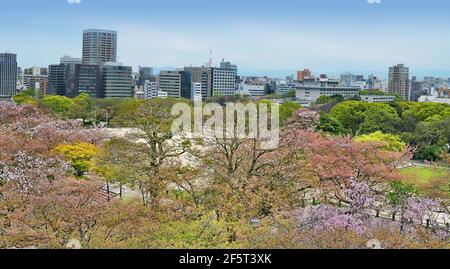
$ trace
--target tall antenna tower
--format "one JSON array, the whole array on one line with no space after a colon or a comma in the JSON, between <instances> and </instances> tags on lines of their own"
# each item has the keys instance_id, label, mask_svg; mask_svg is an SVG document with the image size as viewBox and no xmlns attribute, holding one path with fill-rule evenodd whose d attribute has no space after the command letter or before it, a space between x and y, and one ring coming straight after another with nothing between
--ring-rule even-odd
<instances>
[{"instance_id":1,"label":"tall antenna tower","mask_svg":"<svg viewBox=\"0 0 450 269\"><path fill-rule=\"evenodd\" d=\"M209 67L212 67L213 63L213 51L214 50L210 49L210 55L209 64L208 62Z\"/></svg>"}]
</instances>

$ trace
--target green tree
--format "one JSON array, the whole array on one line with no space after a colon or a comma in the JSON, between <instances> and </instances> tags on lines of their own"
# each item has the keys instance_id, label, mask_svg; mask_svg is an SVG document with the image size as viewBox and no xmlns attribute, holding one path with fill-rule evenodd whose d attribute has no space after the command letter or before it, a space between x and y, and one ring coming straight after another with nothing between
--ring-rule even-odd
<instances>
[{"instance_id":1,"label":"green tree","mask_svg":"<svg viewBox=\"0 0 450 269\"><path fill-rule=\"evenodd\" d=\"M387 134L383 134L383 133L379 131L374 133L366 135L355 137L355 141L359 143L372 142L377 142L385 145L385 149L389 151L398 151L400 152L404 150L406 146L406 142L405 144L398 135Z\"/></svg>"},{"instance_id":2,"label":"green tree","mask_svg":"<svg viewBox=\"0 0 450 269\"><path fill-rule=\"evenodd\" d=\"M46 96L42 99L41 104L45 107L52 111L54 113L61 115L67 116L72 110L75 105L74 101L71 99L64 96L50 95L52 96Z\"/></svg>"},{"instance_id":3,"label":"green tree","mask_svg":"<svg viewBox=\"0 0 450 269\"><path fill-rule=\"evenodd\" d=\"M400 122L400 118L397 113L395 109L391 107L387 104L379 103L375 103L371 104L367 104L367 110L362 113L364 118L363 122L359 127L358 134L369 134L378 131L385 133L395 133L396 131L395 126Z\"/></svg>"},{"instance_id":4,"label":"green tree","mask_svg":"<svg viewBox=\"0 0 450 269\"><path fill-rule=\"evenodd\" d=\"M223 220L219 220L215 213L209 213L203 215L197 219L184 221L170 221L162 224L160 228L155 232L154 236L155 238L154 247L168 249L198 249L221 248L226 248L230 247L230 242L233 235L228 227L228 223Z\"/></svg>"},{"instance_id":5,"label":"green tree","mask_svg":"<svg viewBox=\"0 0 450 269\"><path fill-rule=\"evenodd\" d=\"M123 187L126 185L134 186L140 176L139 171L134 164L136 161L134 157L136 156L131 149L135 146L128 141L121 139L112 139L104 144L93 159L93 170L103 176L103 177L107 184L107 191L110 192L110 184L117 184L119 187L119 194L122 199L123 193Z\"/></svg>"},{"instance_id":6,"label":"green tree","mask_svg":"<svg viewBox=\"0 0 450 269\"><path fill-rule=\"evenodd\" d=\"M450 116L450 105L446 104L430 103L425 102L423 103L414 103L416 104L410 106L408 110L407 110L403 113L403 117L407 117L410 116L418 120L419 121L425 121L429 118L438 115L443 117Z\"/></svg>"},{"instance_id":7,"label":"green tree","mask_svg":"<svg viewBox=\"0 0 450 269\"><path fill-rule=\"evenodd\" d=\"M181 138L182 141L173 141L172 124L175 118L171 113L173 105L181 101L178 100L152 99L144 102L134 102L127 104L128 110L121 110L114 120L114 124L119 126L138 129L139 131L132 134L130 138L134 141L145 141L146 145L138 144L130 148L138 157L134 159L139 161L135 163L145 176L145 178L139 183L143 201L146 204L156 208L159 206L160 196L167 190L166 181L173 175L168 175L170 172L167 167L175 162L174 159L187 152L190 145L189 141Z\"/></svg>"},{"instance_id":8,"label":"green tree","mask_svg":"<svg viewBox=\"0 0 450 269\"><path fill-rule=\"evenodd\" d=\"M280 124L283 125L287 122L286 121L294 115L294 113L303 108L302 107L300 104L299 104L292 102L284 102L284 103L280 105Z\"/></svg>"},{"instance_id":9,"label":"green tree","mask_svg":"<svg viewBox=\"0 0 450 269\"><path fill-rule=\"evenodd\" d=\"M13 97L13 101L17 104L24 104L37 105L39 100L38 100L37 96L37 92L34 88L30 88L30 89L20 92L20 93Z\"/></svg>"},{"instance_id":10,"label":"green tree","mask_svg":"<svg viewBox=\"0 0 450 269\"><path fill-rule=\"evenodd\" d=\"M450 116L446 118L441 117L436 115L423 122L419 123L415 132L411 143L417 147L416 159L424 160L428 160L432 161L439 160L441 156L444 152L449 152L450 138Z\"/></svg>"},{"instance_id":11,"label":"green tree","mask_svg":"<svg viewBox=\"0 0 450 269\"><path fill-rule=\"evenodd\" d=\"M377 131L381 131L384 133L396 133L396 126L400 123L400 118L396 110L387 104L377 103L369 103L358 101L346 101L335 106L331 111L330 116L340 122L349 133L355 136L361 134L369 134Z\"/></svg>"},{"instance_id":12,"label":"green tree","mask_svg":"<svg viewBox=\"0 0 450 269\"><path fill-rule=\"evenodd\" d=\"M326 95L322 96L321 96L317 99L316 104L320 105L321 104L326 104L333 100L330 96L324 96Z\"/></svg>"},{"instance_id":13,"label":"green tree","mask_svg":"<svg viewBox=\"0 0 450 269\"><path fill-rule=\"evenodd\" d=\"M333 118L333 117L326 113L322 113L317 128L317 130L323 132L334 135L341 135L346 134L346 131L342 124L337 120Z\"/></svg>"},{"instance_id":14,"label":"green tree","mask_svg":"<svg viewBox=\"0 0 450 269\"><path fill-rule=\"evenodd\" d=\"M339 104L333 107L331 111L330 116L340 122L345 129L351 134L356 135L360 129L360 125L364 122L365 118L365 113L369 104L363 102L357 101L348 101Z\"/></svg>"},{"instance_id":15,"label":"green tree","mask_svg":"<svg viewBox=\"0 0 450 269\"><path fill-rule=\"evenodd\" d=\"M286 93L282 95L284 96L281 96L286 99L291 98L295 98L296 96L296 90L294 89L290 90Z\"/></svg>"},{"instance_id":16,"label":"green tree","mask_svg":"<svg viewBox=\"0 0 450 269\"><path fill-rule=\"evenodd\" d=\"M373 95L382 96L387 95L387 94L379 90L361 90L359 94L362 95Z\"/></svg>"},{"instance_id":17,"label":"green tree","mask_svg":"<svg viewBox=\"0 0 450 269\"><path fill-rule=\"evenodd\" d=\"M26 95L25 95L20 94L13 97L13 101L17 104L22 105L30 104L28 105L36 105L40 102L36 98Z\"/></svg>"},{"instance_id":18,"label":"green tree","mask_svg":"<svg viewBox=\"0 0 450 269\"><path fill-rule=\"evenodd\" d=\"M418 193L418 191L413 185L402 183L403 182L396 181L391 184L391 191L387 194L388 201L391 205L398 206L400 206L404 204L408 198L410 198L414 196Z\"/></svg>"},{"instance_id":19,"label":"green tree","mask_svg":"<svg viewBox=\"0 0 450 269\"><path fill-rule=\"evenodd\" d=\"M71 112L71 117L75 118L79 118L83 119L83 123L84 123L92 117L94 116L96 107L95 104L95 100L89 95L85 93L83 93L78 96L72 99L74 103L74 105ZM94 119L95 123L96 119Z\"/></svg>"}]
</instances>

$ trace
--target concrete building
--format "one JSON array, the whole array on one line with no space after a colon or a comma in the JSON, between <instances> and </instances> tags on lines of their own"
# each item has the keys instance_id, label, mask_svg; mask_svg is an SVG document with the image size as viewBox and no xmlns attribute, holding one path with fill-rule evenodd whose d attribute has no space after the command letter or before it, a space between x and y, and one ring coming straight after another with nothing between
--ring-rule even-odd
<instances>
[{"instance_id":1,"label":"concrete building","mask_svg":"<svg viewBox=\"0 0 450 269\"><path fill-rule=\"evenodd\" d=\"M134 91L134 98L141 100L145 100L146 99L145 96L144 88L140 86L135 86Z\"/></svg>"},{"instance_id":2,"label":"concrete building","mask_svg":"<svg viewBox=\"0 0 450 269\"><path fill-rule=\"evenodd\" d=\"M137 75L137 82L138 86L144 86L146 82L146 81L155 82L156 82L156 76L154 76L153 72L153 68L149 67L143 67L139 66L139 71Z\"/></svg>"},{"instance_id":3,"label":"concrete building","mask_svg":"<svg viewBox=\"0 0 450 269\"><path fill-rule=\"evenodd\" d=\"M226 96L233 95L236 93L238 86L237 66L223 60L222 61L219 67L211 67L207 66L197 67L185 67L184 71L190 74L191 79L191 83L201 83L202 87L201 94L203 100L216 96Z\"/></svg>"},{"instance_id":4,"label":"concrete building","mask_svg":"<svg viewBox=\"0 0 450 269\"><path fill-rule=\"evenodd\" d=\"M157 98L158 96L158 83L156 82L152 82L148 80L144 82L144 99L150 99Z\"/></svg>"},{"instance_id":5,"label":"concrete building","mask_svg":"<svg viewBox=\"0 0 450 269\"><path fill-rule=\"evenodd\" d=\"M441 87L436 89L436 93L438 97L449 98L450 96L450 90L449 86L443 86L445 87Z\"/></svg>"},{"instance_id":6,"label":"concrete building","mask_svg":"<svg viewBox=\"0 0 450 269\"><path fill-rule=\"evenodd\" d=\"M212 96L228 96L235 95L237 88L237 66L223 60L220 65L220 68L213 68L212 73Z\"/></svg>"},{"instance_id":7,"label":"concrete building","mask_svg":"<svg viewBox=\"0 0 450 269\"><path fill-rule=\"evenodd\" d=\"M316 102L319 97L324 96L329 96L340 95L346 97L350 97L354 96L359 95L361 88L357 87L353 87L331 86L322 86L315 85L311 86L301 86L296 89L296 99L300 101L313 103Z\"/></svg>"},{"instance_id":8,"label":"concrete building","mask_svg":"<svg viewBox=\"0 0 450 269\"><path fill-rule=\"evenodd\" d=\"M450 98L446 98L434 96L421 96L418 101L419 102L430 102L434 103L449 104L450 106Z\"/></svg>"},{"instance_id":9,"label":"concrete building","mask_svg":"<svg viewBox=\"0 0 450 269\"><path fill-rule=\"evenodd\" d=\"M365 87L367 83L365 79L364 80L364 75L357 75L350 73L345 73L340 75L340 82L341 86L349 87L352 86L359 86L363 85Z\"/></svg>"},{"instance_id":10,"label":"concrete building","mask_svg":"<svg viewBox=\"0 0 450 269\"><path fill-rule=\"evenodd\" d=\"M388 93L397 95L404 99L406 101L408 101L410 96L409 93L409 68L404 66L403 64L399 64L397 65L389 68L389 80Z\"/></svg>"},{"instance_id":11,"label":"concrete building","mask_svg":"<svg viewBox=\"0 0 450 269\"><path fill-rule=\"evenodd\" d=\"M427 95L424 91L423 87L424 85L422 81L418 81L416 77L412 77L411 86L411 92L410 101L414 102L418 102L419 98L424 95Z\"/></svg>"},{"instance_id":12,"label":"concrete building","mask_svg":"<svg viewBox=\"0 0 450 269\"><path fill-rule=\"evenodd\" d=\"M262 97L266 95L266 86L264 85L253 85L245 84L241 83L240 85L239 83L239 89L238 93L242 95L246 95L252 97Z\"/></svg>"},{"instance_id":13,"label":"concrete building","mask_svg":"<svg viewBox=\"0 0 450 269\"><path fill-rule=\"evenodd\" d=\"M67 65L65 64L59 64L55 65L50 65L48 69L49 71L49 75L48 94L66 96L67 88Z\"/></svg>"},{"instance_id":14,"label":"concrete building","mask_svg":"<svg viewBox=\"0 0 450 269\"><path fill-rule=\"evenodd\" d=\"M17 82L17 74L18 70L17 61L17 55L10 53L0 53L0 101L6 101L10 100L16 94Z\"/></svg>"},{"instance_id":15,"label":"concrete building","mask_svg":"<svg viewBox=\"0 0 450 269\"><path fill-rule=\"evenodd\" d=\"M84 93L94 98L99 98L100 94L102 80L100 74L100 65L76 64L67 64L66 67L66 96L72 98Z\"/></svg>"},{"instance_id":16,"label":"concrete building","mask_svg":"<svg viewBox=\"0 0 450 269\"><path fill-rule=\"evenodd\" d=\"M40 96L43 96L47 94L48 88L49 79L48 78L48 68L44 67L32 67L30 68L25 68L21 77L21 79L22 85L24 89L30 89L32 88L36 90Z\"/></svg>"},{"instance_id":17,"label":"concrete building","mask_svg":"<svg viewBox=\"0 0 450 269\"><path fill-rule=\"evenodd\" d=\"M370 103L390 103L395 102L396 96L384 95L361 95L361 101L367 102Z\"/></svg>"},{"instance_id":18,"label":"concrete building","mask_svg":"<svg viewBox=\"0 0 450 269\"><path fill-rule=\"evenodd\" d=\"M213 68L209 67L186 67L185 66L184 71L189 73L191 77L192 83L201 83L202 87L201 93L203 101L204 100L205 100L212 97L212 84L213 86L212 80Z\"/></svg>"},{"instance_id":19,"label":"concrete building","mask_svg":"<svg viewBox=\"0 0 450 269\"><path fill-rule=\"evenodd\" d=\"M297 82L292 82L285 80L281 80L276 82L276 88L275 93L281 95L285 94L292 90L294 90L301 85Z\"/></svg>"},{"instance_id":20,"label":"concrete building","mask_svg":"<svg viewBox=\"0 0 450 269\"><path fill-rule=\"evenodd\" d=\"M133 96L133 90L134 90L132 74L132 66L124 66L119 63L107 63L100 67L101 78L102 84L99 96L101 98L128 98Z\"/></svg>"},{"instance_id":21,"label":"concrete building","mask_svg":"<svg viewBox=\"0 0 450 269\"><path fill-rule=\"evenodd\" d=\"M313 78L312 72L311 69L303 69L305 70L298 71L297 74L297 80L300 81L304 81L304 80Z\"/></svg>"},{"instance_id":22,"label":"concrete building","mask_svg":"<svg viewBox=\"0 0 450 269\"><path fill-rule=\"evenodd\" d=\"M192 89L191 87L192 81L190 73L185 71L161 71L159 78L159 92L167 93L167 97L172 98L181 98L192 99Z\"/></svg>"},{"instance_id":23,"label":"concrete building","mask_svg":"<svg viewBox=\"0 0 450 269\"><path fill-rule=\"evenodd\" d=\"M110 62L117 62L117 31L93 29L83 31L83 43L82 60L83 64L95 64L99 65Z\"/></svg>"},{"instance_id":24,"label":"concrete building","mask_svg":"<svg viewBox=\"0 0 450 269\"><path fill-rule=\"evenodd\" d=\"M202 91L202 83L200 82L192 82L191 87L192 85L192 99L195 100L203 100Z\"/></svg>"},{"instance_id":25,"label":"concrete building","mask_svg":"<svg viewBox=\"0 0 450 269\"><path fill-rule=\"evenodd\" d=\"M82 59L80 58L75 58L70 56L66 56L66 55L61 58L60 59L60 63L63 64L82 64Z\"/></svg>"},{"instance_id":26,"label":"concrete building","mask_svg":"<svg viewBox=\"0 0 450 269\"><path fill-rule=\"evenodd\" d=\"M29 68L25 68L23 72L25 76L26 75L35 76L44 75L48 75L48 68L44 67L33 67Z\"/></svg>"}]
</instances>

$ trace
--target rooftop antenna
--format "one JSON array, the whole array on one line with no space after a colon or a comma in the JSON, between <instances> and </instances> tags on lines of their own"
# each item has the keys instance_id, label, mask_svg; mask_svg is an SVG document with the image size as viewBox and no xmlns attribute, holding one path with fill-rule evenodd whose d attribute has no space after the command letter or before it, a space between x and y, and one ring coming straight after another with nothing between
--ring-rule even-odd
<instances>
[{"instance_id":1,"label":"rooftop antenna","mask_svg":"<svg viewBox=\"0 0 450 269\"><path fill-rule=\"evenodd\" d=\"M212 67L213 63L213 51L214 50L210 49L210 57L208 65L209 63L209 67Z\"/></svg>"}]
</instances>

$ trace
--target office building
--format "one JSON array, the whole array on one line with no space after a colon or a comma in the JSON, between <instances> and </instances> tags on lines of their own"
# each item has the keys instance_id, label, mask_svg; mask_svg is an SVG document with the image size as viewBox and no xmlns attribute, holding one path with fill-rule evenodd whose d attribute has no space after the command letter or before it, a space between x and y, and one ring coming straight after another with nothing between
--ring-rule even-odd
<instances>
[{"instance_id":1,"label":"office building","mask_svg":"<svg viewBox=\"0 0 450 269\"><path fill-rule=\"evenodd\" d=\"M406 101L408 101L410 96L409 95L409 68L404 66L403 64L399 64L397 65L389 68L389 80L388 93L391 94L397 95L404 99Z\"/></svg>"},{"instance_id":2,"label":"office building","mask_svg":"<svg viewBox=\"0 0 450 269\"><path fill-rule=\"evenodd\" d=\"M342 86L346 86L347 87L351 86L355 81L356 83L356 75L355 75L351 73L340 74L340 79Z\"/></svg>"},{"instance_id":3,"label":"office building","mask_svg":"<svg viewBox=\"0 0 450 269\"><path fill-rule=\"evenodd\" d=\"M418 102L420 97L428 94L424 93L422 81L418 81L416 77L414 76L411 81L411 94L410 101L414 102Z\"/></svg>"},{"instance_id":4,"label":"office building","mask_svg":"<svg viewBox=\"0 0 450 269\"><path fill-rule=\"evenodd\" d=\"M304 80L313 78L311 69L303 69L305 70L298 71L297 74L297 80L300 81L304 81Z\"/></svg>"},{"instance_id":5,"label":"office building","mask_svg":"<svg viewBox=\"0 0 450 269\"><path fill-rule=\"evenodd\" d=\"M17 61L17 55L10 53L0 53L0 101L7 101L11 99L16 93L17 83L17 74L18 70Z\"/></svg>"},{"instance_id":6,"label":"office building","mask_svg":"<svg viewBox=\"0 0 450 269\"><path fill-rule=\"evenodd\" d=\"M66 88L67 86L66 95L68 97L73 98L83 93L95 98L100 97L101 82L100 69L99 65L75 64L67 64L66 67Z\"/></svg>"},{"instance_id":7,"label":"office building","mask_svg":"<svg viewBox=\"0 0 450 269\"><path fill-rule=\"evenodd\" d=\"M243 83L239 84L239 94L246 96L255 97L262 97L266 95L266 86L264 85L256 85L242 84Z\"/></svg>"},{"instance_id":8,"label":"office building","mask_svg":"<svg viewBox=\"0 0 450 269\"><path fill-rule=\"evenodd\" d=\"M186 67L185 66L184 71L189 73L191 77L192 83L201 83L201 91L202 99L205 100L212 97L212 77L213 69L210 67Z\"/></svg>"},{"instance_id":9,"label":"office building","mask_svg":"<svg viewBox=\"0 0 450 269\"><path fill-rule=\"evenodd\" d=\"M102 85L99 96L101 98L128 98L133 96L134 87L133 83L132 72L132 66L124 66L119 63L107 63L102 66L100 70L101 74Z\"/></svg>"},{"instance_id":10,"label":"office building","mask_svg":"<svg viewBox=\"0 0 450 269\"><path fill-rule=\"evenodd\" d=\"M433 96L421 96L418 101L419 102L429 102L433 103L446 104L450 105L450 98L441 97Z\"/></svg>"},{"instance_id":11,"label":"office building","mask_svg":"<svg viewBox=\"0 0 450 269\"><path fill-rule=\"evenodd\" d=\"M156 82L156 78L153 73L153 68L149 67L143 67L139 66L139 72L137 76L137 85L140 86L144 86L146 82L146 81L155 82Z\"/></svg>"},{"instance_id":12,"label":"office building","mask_svg":"<svg viewBox=\"0 0 450 269\"><path fill-rule=\"evenodd\" d=\"M202 83L200 82L193 82L191 83L192 89L192 99L195 100L203 100L202 93Z\"/></svg>"},{"instance_id":13,"label":"office building","mask_svg":"<svg viewBox=\"0 0 450 269\"><path fill-rule=\"evenodd\" d=\"M302 101L307 101L311 103L316 102L319 97L324 96L331 96L340 95L344 97L352 97L358 95L361 89L360 87L353 87L333 86L333 84L322 84L324 85L301 86L296 88L296 99Z\"/></svg>"},{"instance_id":14,"label":"office building","mask_svg":"<svg viewBox=\"0 0 450 269\"><path fill-rule=\"evenodd\" d=\"M90 30L85 30L83 34L83 43L82 60L83 64L99 65L110 62L117 62L117 31L102 30L96 29L92 29Z\"/></svg>"},{"instance_id":15,"label":"office building","mask_svg":"<svg viewBox=\"0 0 450 269\"><path fill-rule=\"evenodd\" d=\"M35 89L41 97L47 94L48 88L48 68L44 67L32 67L30 68L25 68L21 77L21 79L22 85L24 89Z\"/></svg>"},{"instance_id":16,"label":"office building","mask_svg":"<svg viewBox=\"0 0 450 269\"><path fill-rule=\"evenodd\" d=\"M288 79L282 79L275 82L275 93L279 95L283 95L286 94L291 91L296 89L297 87L301 86L301 83L299 82L295 82Z\"/></svg>"},{"instance_id":17,"label":"office building","mask_svg":"<svg viewBox=\"0 0 450 269\"><path fill-rule=\"evenodd\" d=\"M48 69L48 94L66 96L67 88L67 65L65 64L57 64L53 65L50 65Z\"/></svg>"},{"instance_id":18,"label":"office building","mask_svg":"<svg viewBox=\"0 0 450 269\"><path fill-rule=\"evenodd\" d=\"M192 82L191 73L184 71L161 71L159 78L159 92L166 93L168 98L181 98L192 99Z\"/></svg>"},{"instance_id":19,"label":"office building","mask_svg":"<svg viewBox=\"0 0 450 269\"><path fill-rule=\"evenodd\" d=\"M361 95L361 101L371 103L390 103L395 102L396 96L386 95Z\"/></svg>"},{"instance_id":20,"label":"office building","mask_svg":"<svg viewBox=\"0 0 450 269\"><path fill-rule=\"evenodd\" d=\"M60 63L63 64L82 64L82 59L80 58L76 58L69 56L62 56L64 57L60 58Z\"/></svg>"},{"instance_id":21,"label":"office building","mask_svg":"<svg viewBox=\"0 0 450 269\"><path fill-rule=\"evenodd\" d=\"M220 68L212 68L212 96L228 96L235 95L238 86L237 83L237 66L223 60L220 65Z\"/></svg>"}]
</instances>

